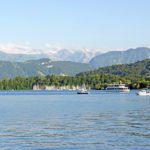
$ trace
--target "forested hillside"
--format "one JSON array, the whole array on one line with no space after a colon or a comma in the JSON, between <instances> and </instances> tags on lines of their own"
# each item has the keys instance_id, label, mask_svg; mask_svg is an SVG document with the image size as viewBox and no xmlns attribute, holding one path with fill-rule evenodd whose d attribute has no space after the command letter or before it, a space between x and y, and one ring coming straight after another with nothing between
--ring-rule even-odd
<instances>
[{"instance_id":1,"label":"forested hillside","mask_svg":"<svg viewBox=\"0 0 150 150\"><path fill-rule=\"evenodd\" d=\"M121 76L133 76L146 77L150 76L150 59L146 59L146 60L136 62L136 63L127 64L119 65L114 65L107 67L100 68L92 71L86 72L85 72L78 74L78 76L81 75L97 74L111 74Z\"/></svg>"}]
</instances>

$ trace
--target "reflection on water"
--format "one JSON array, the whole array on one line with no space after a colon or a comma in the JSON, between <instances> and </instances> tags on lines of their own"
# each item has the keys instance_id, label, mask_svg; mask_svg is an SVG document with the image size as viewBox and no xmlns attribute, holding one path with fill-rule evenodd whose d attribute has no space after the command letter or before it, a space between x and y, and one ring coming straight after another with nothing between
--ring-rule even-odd
<instances>
[{"instance_id":1,"label":"reflection on water","mask_svg":"<svg viewBox=\"0 0 150 150\"><path fill-rule=\"evenodd\" d=\"M137 97L134 93L128 94L104 94L98 93L100 94L94 94L81 96L73 94L65 95L19 95L15 96L7 95L0 96L0 148L6 150L43 150L59 149L60 150L66 149L105 150L119 149L134 150L146 150L150 149L150 98L146 97Z\"/></svg>"}]
</instances>

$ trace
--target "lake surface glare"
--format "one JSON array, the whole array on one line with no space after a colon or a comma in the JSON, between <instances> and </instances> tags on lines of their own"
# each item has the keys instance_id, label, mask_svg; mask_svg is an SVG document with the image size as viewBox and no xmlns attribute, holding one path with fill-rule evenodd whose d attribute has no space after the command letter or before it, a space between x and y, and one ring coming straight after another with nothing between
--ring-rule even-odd
<instances>
[{"instance_id":1,"label":"lake surface glare","mask_svg":"<svg viewBox=\"0 0 150 150\"><path fill-rule=\"evenodd\" d=\"M141 97L136 95L134 91L127 93L109 93L97 91L98 92L92 92L87 95L78 95L74 92L70 92L42 93L33 93L31 92L26 94L20 93L10 94L0 91L0 150L150 150L150 97Z\"/></svg>"}]
</instances>

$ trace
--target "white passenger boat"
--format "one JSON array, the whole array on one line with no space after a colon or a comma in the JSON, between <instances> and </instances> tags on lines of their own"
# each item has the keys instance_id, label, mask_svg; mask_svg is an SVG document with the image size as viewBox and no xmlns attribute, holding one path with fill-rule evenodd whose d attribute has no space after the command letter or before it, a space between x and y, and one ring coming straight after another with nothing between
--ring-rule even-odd
<instances>
[{"instance_id":1,"label":"white passenger boat","mask_svg":"<svg viewBox=\"0 0 150 150\"><path fill-rule=\"evenodd\" d=\"M112 85L108 85L106 88L107 91L116 92L128 92L131 90L129 88L124 85L126 84L110 84Z\"/></svg>"},{"instance_id":2,"label":"white passenger boat","mask_svg":"<svg viewBox=\"0 0 150 150\"><path fill-rule=\"evenodd\" d=\"M137 95L142 96L150 96L150 90L139 90L141 91L137 92Z\"/></svg>"}]
</instances>

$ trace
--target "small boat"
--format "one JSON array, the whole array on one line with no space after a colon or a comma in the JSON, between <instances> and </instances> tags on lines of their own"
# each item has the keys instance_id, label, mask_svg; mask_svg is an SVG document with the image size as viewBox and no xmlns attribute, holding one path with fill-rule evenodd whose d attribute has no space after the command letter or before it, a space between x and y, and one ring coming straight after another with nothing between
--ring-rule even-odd
<instances>
[{"instance_id":1,"label":"small boat","mask_svg":"<svg viewBox=\"0 0 150 150\"><path fill-rule=\"evenodd\" d=\"M84 89L80 89L82 90L77 91L77 94L89 94L88 90Z\"/></svg>"},{"instance_id":2,"label":"small boat","mask_svg":"<svg viewBox=\"0 0 150 150\"><path fill-rule=\"evenodd\" d=\"M106 88L107 91L116 92L128 92L131 90L129 88L124 85L126 84L110 84L112 85L108 85Z\"/></svg>"},{"instance_id":3,"label":"small boat","mask_svg":"<svg viewBox=\"0 0 150 150\"><path fill-rule=\"evenodd\" d=\"M139 90L141 91L137 92L137 95L142 96L150 96L150 90Z\"/></svg>"},{"instance_id":4,"label":"small boat","mask_svg":"<svg viewBox=\"0 0 150 150\"><path fill-rule=\"evenodd\" d=\"M77 92L77 94L89 94L88 90L86 88L85 84L83 84L81 90L80 88Z\"/></svg>"}]
</instances>

